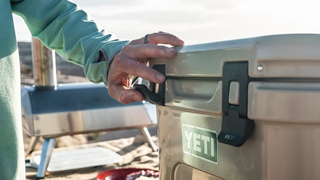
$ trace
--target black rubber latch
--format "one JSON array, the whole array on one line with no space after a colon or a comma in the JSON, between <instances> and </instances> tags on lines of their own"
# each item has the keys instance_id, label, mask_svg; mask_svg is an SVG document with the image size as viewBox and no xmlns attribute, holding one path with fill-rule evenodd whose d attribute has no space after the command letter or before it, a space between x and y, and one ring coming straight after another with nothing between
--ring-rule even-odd
<instances>
[{"instance_id":1,"label":"black rubber latch","mask_svg":"<svg viewBox=\"0 0 320 180\"><path fill-rule=\"evenodd\" d=\"M222 110L224 114L222 118L222 125L220 134L218 136L218 141L222 143L228 144L234 146L239 146L243 145L253 131L254 127L254 121L247 118L247 114L248 96L248 86L250 79L248 73L248 62L231 62L229 63L225 63L223 67L222 86ZM231 105L229 102L229 98L230 84L232 81L239 82L239 105Z\"/></svg>"},{"instance_id":2,"label":"black rubber latch","mask_svg":"<svg viewBox=\"0 0 320 180\"><path fill-rule=\"evenodd\" d=\"M140 92L143 96L145 100L151 103L164 106L165 104L165 80L164 82L159 84L158 90L157 94L155 91L156 87L155 89L156 84L152 82L150 82L150 90L144 85L138 84L134 84L133 89L134 89ZM161 65L154 65L152 68L165 75L165 65L163 64L159 64Z\"/></svg>"},{"instance_id":3,"label":"black rubber latch","mask_svg":"<svg viewBox=\"0 0 320 180\"><path fill-rule=\"evenodd\" d=\"M157 94L150 91L145 85L139 84L135 84L133 87L134 89L138 91L143 95L144 99L145 100L153 104L160 104L161 102L161 98L160 94Z\"/></svg>"},{"instance_id":4,"label":"black rubber latch","mask_svg":"<svg viewBox=\"0 0 320 180\"><path fill-rule=\"evenodd\" d=\"M218 138L219 142L227 144L238 147L244 144L247 139L252 132L254 128L254 122L255 121L244 118L240 118L239 115L239 108L235 106L230 106L229 109L229 114L227 115L223 115L222 120L222 131L219 133Z\"/></svg>"}]
</instances>

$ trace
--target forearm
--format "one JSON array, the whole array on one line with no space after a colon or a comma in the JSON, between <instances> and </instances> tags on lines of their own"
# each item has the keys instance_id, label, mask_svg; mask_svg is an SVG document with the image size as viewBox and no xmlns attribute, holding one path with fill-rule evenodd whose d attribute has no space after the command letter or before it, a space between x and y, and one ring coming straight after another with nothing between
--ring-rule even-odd
<instances>
[{"instance_id":1,"label":"forearm","mask_svg":"<svg viewBox=\"0 0 320 180\"><path fill-rule=\"evenodd\" d=\"M82 10L74 3L64 0L24 0L23 2L13 5L12 6L14 13L22 17L25 21L33 36L38 38L48 47L55 50L59 54L66 59L83 67L87 78L94 83L102 82L107 83L106 72L111 61L116 53L120 51L127 41L119 41L112 35L107 33L102 29L89 17L87 13ZM105 57L101 57L102 53Z\"/></svg>"}]
</instances>

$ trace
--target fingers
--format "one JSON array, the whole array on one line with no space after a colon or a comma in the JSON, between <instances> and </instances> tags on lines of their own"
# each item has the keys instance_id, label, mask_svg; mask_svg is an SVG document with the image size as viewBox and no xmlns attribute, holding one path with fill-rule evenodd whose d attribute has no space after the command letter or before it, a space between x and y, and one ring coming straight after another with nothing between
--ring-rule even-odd
<instances>
[{"instance_id":1,"label":"fingers","mask_svg":"<svg viewBox=\"0 0 320 180\"><path fill-rule=\"evenodd\" d=\"M110 84L109 87L108 92L109 90L109 95L120 102L124 104L128 104L134 102L138 102L143 100L143 96L137 91L120 85L114 84Z\"/></svg>"},{"instance_id":2,"label":"fingers","mask_svg":"<svg viewBox=\"0 0 320 180\"><path fill-rule=\"evenodd\" d=\"M174 35L173 35L169 33L162 32L160 31L161 32L150 34L148 35L147 40L149 44L155 44L153 45L162 44L168 44L174 46L180 46L184 45L184 41L183 41L179 38ZM145 44L144 41L144 37L139 39L138 39L131 42L130 44L134 45L141 44Z\"/></svg>"},{"instance_id":3,"label":"fingers","mask_svg":"<svg viewBox=\"0 0 320 180\"><path fill-rule=\"evenodd\" d=\"M175 56L176 51L172 48L164 46L158 46L158 44L168 44L174 46L179 46L184 45L183 41L177 37L171 34L162 32L150 34L147 37L148 44L145 44L144 37L139 39L133 40L120 51L114 58L109 68L108 73L108 80L109 94L114 98L121 102L121 103L126 104L143 100L143 96L137 91L129 88L131 83L132 76L139 77L157 83L161 83L165 80L165 76L159 72L147 66L146 65L150 58L171 58Z\"/></svg>"},{"instance_id":4,"label":"fingers","mask_svg":"<svg viewBox=\"0 0 320 180\"><path fill-rule=\"evenodd\" d=\"M129 58L127 57L128 58L115 59L115 62L114 62L117 66L121 71L134 76L140 77L144 79L146 79L152 82L159 83L163 82L165 79L164 75L163 75L157 71L147 66L143 63Z\"/></svg>"},{"instance_id":5,"label":"fingers","mask_svg":"<svg viewBox=\"0 0 320 180\"><path fill-rule=\"evenodd\" d=\"M123 48L124 53L125 53L130 57L134 59L139 59L156 58L171 58L175 56L175 50L172 48L167 47L163 46L159 46L151 44L141 44L139 45L128 45Z\"/></svg>"},{"instance_id":6,"label":"fingers","mask_svg":"<svg viewBox=\"0 0 320 180\"><path fill-rule=\"evenodd\" d=\"M125 46L121 52L121 54L116 56L113 63L121 72L146 79L152 82L159 83L163 82L165 79L164 75L153 69L146 66L145 61L149 58L171 58L175 56L175 49L163 46L159 46L150 44L144 44L142 45L129 45Z\"/></svg>"},{"instance_id":7,"label":"fingers","mask_svg":"<svg viewBox=\"0 0 320 180\"><path fill-rule=\"evenodd\" d=\"M169 44L173 46L179 46L184 45L184 41L183 41L177 37L171 34L162 32L157 33L149 34L147 39L148 41L148 43L157 45L158 44Z\"/></svg>"}]
</instances>

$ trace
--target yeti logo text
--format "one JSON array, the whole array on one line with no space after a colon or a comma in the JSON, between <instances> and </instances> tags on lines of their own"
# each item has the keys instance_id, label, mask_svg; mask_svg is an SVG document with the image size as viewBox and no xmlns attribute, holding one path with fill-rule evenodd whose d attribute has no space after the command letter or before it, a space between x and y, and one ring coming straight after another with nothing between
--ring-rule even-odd
<instances>
[{"instance_id":1,"label":"yeti logo text","mask_svg":"<svg viewBox=\"0 0 320 180\"><path fill-rule=\"evenodd\" d=\"M184 153L189 154L194 156L217 164L218 163L217 152L217 135L215 131L210 130L197 127L189 125L183 124L182 126L183 148Z\"/></svg>"}]
</instances>

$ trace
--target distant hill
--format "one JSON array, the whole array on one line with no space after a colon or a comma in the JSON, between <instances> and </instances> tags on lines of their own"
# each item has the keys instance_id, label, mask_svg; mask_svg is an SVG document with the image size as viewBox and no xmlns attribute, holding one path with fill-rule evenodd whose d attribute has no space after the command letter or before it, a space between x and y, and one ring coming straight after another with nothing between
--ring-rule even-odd
<instances>
[{"instance_id":1,"label":"distant hill","mask_svg":"<svg viewBox=\"0 0 320 180\"><path fill-rule=\"evenodd\" d=\"M56 59L57 71L60 71L61 74L67 75L80 76L84 77L84 73L82 68L79 66L69 62L68 61L57 54L56 55ZM19 54L21 63L32 68L32 60L31 43L29 42L18 42Z\"/></svg>"}]
</instances>

